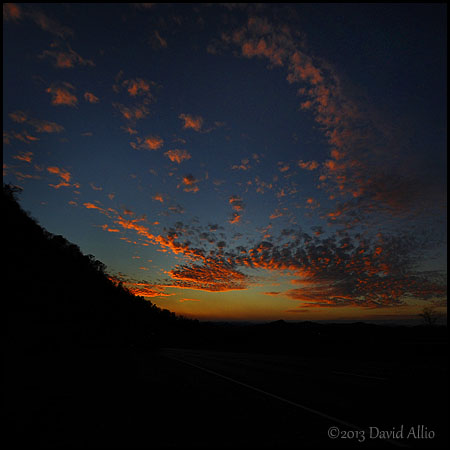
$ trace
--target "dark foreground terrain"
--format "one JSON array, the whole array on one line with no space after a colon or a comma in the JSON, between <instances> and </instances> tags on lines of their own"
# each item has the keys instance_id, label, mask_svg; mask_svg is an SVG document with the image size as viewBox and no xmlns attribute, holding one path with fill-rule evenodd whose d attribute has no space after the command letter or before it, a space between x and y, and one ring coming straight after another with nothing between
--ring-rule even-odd
<instances>
[{"instance_id":1,"label":"dark foreground terrain","mask_svg":"<svg viewBox=\"0 0 450 450\"><path fill-rule=\"evenodd\" d=\"M2 296L2 312L4 316L3 438L4 448L125 448L172 449L207 448L247 449L252 448L390 448L400 446L415 448L444 448L448 442L447 327L386 327L360 323L348 324L287 323L282 321L257 325L212 324L180 318L131 293L109 278L103 264L90 255L83 255L77 246L46 231L22 210L16 199L17 191L7 186L2 198L5 215L2 251L5 280Z\"/></svg>"},{"instance_id":2,"label":"dark foreground terrain","mask_svg":"<svg viewBox=\"0 0 450 450\"><path fill-rule=\"evenodd\" d=\"M108 355L103 348L95 352L91 349L76 359L53 353L17 363L19 369L7 392L7 431L15 447L26 445L36 448L324 448L392 448L403 446L414 448L444 448L447 443L448 406L447 373L440 364L421 361L404 361L400 356L397 362L341 360L338 355L332 358L304 358L294 355L275 355L166 348L154 351L135 349L121 355ZM387 440L381 438L380 430L400 432L404 438ZM338 434L338 438L327 437L329 432Z\"/></svg>"}]
</instances>

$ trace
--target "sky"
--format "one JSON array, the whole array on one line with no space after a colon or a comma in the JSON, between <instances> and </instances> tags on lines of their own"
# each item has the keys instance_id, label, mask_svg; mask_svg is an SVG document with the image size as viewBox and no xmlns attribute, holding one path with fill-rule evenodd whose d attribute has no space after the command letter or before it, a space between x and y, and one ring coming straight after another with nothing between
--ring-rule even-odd
<instances>
[{"instance_id":1,"label":"sky","mask_svg":"<svg viewBox=\"0 0 450 450\"><path fill-rule=\"evenodd\" d=\"M168 3L74 4L5 3L3 11L3 181L21 188L20 203L49 232L62 235L105 264L110 278L162 308L200 320L268 321L273 320L404 320L415 318L428 305L446 314L446 78L446 4L172 4Z\"/></svg>"}]
</instances>

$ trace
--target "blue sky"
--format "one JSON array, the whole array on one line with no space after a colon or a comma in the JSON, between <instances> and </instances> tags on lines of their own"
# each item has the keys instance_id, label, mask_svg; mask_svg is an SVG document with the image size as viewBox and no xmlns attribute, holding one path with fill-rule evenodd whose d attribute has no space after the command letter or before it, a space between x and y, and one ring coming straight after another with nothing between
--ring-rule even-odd
<instances>
[{"instance_id":1,"label":"blue sky","mask_svg":"<svg viewBox=\"0 0 450 450\"><path fill-rule=\"evenodd\" d=\"M51 233L61 234L106 264L111 277L154 303L183 315L205 319L277 320L409 318L427 304L446 309L446 6L442 4L418 5L269 4L233 5L173 4L18 4L3 4L4 41L4 181L22 187L21 204Z\"/></svg>"}]
</instances>

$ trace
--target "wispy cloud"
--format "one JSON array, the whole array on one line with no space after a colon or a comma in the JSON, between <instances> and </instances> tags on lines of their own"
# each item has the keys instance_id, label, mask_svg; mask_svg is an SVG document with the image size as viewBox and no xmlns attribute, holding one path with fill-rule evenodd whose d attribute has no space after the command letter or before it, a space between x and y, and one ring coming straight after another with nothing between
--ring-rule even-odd
<instances>
[{"instance_id":1,"label":"wispy cloud","mask_svg":"<svg viewBox=\"0 0 450 450\"><path fill-rule=\"evenodd\" d=\"M15 111L9 114L9 116L14 122L19 123L24 123L28 124L34 128L36 132L41 133L59 133L63 131L64 127L56 123L44 120L28 117L26 113L19 110L20 111Z\"/></svg>"},{"instance_id":2,"label":"wispy cloud","mask_svg":"<svg viewBox=\"0 0 450 450\"><path fill-rule=\"evenodd\" d=\"M29 163L31 163L33 155L33 153L29 151L27 152L23 152L17 155L13 156L15 159Z\"/></svg>"},{"instance_id":3,"label":"wispy cloud","mask_svg":"<svg viewBox=\"0 0 450 450\"><path fill-rule=\"evenodd\" d=\"M92 93L90 92L85 92L84 94L84 98L87 102L92 103L97 103L99 102L99 98Z\"/></svg>"},{"instance_id":4,"label":"wispy cloud","mask_svg":"<svg viewBox=\"0 0 450 450\"><path fill-rule=\"evenodd\" d=\"M151 46L155 49L159 49L163 48L163 49L167 48L168 44L167 45L167 40L163 38L160 34L158 30L155 30L153 35L150 39Z\"/></svg>"},{"instance_id":5,"label":"wispy cloud","mask_svg":"<svg viewBox=\"0 0 450 450\"><path fill-rule=\"evenodd\" d=\"M94 61L84 58L72 49L68 43L64 41L58 41L51 44L51 50L46 50L42 52L39 56L41 58L49 58L53 60L54 67L61 69L66 69L75 67L77 65L95 67Z\"/></svg>"}]
</instances>

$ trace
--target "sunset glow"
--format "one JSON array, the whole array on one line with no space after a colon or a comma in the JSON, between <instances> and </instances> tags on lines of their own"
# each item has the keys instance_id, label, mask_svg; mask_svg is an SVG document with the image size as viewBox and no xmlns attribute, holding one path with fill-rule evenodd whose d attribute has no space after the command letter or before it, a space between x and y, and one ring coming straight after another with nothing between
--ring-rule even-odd
<instances>
[{"instance_id":1,"label":"sunset glow","mask_svg":"<svg viewBox=\"0 0 450 450\"><path fill-rule=\"evenodd\" d=\"M3 138L4 182L21 187L20 204L51 233L60 234L105 264L111 279L162 308L193 318L219 320L398 320L414 318L428 304L446 313L446 25L440 7L421 4L270 4L7 4L3 5L4 47L4 101Z\"/></svg>"}]
</instances>

